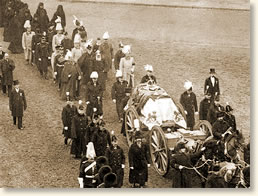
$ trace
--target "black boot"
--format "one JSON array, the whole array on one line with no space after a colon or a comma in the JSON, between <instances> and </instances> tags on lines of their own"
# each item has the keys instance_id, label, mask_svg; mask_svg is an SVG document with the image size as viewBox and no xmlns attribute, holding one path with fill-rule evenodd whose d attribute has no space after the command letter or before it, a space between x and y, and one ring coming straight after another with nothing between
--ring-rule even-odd
<instances>
[{"instance_id":1,"label":"black boot","mask_svg":"<svg viewBox=\"0 0 258 196\"><path fill-rule=\"evenodd\" d=\"M64 140L64 144L67 145L68 139L69 138L65 138Z\"/></svg>"}]
</instances>

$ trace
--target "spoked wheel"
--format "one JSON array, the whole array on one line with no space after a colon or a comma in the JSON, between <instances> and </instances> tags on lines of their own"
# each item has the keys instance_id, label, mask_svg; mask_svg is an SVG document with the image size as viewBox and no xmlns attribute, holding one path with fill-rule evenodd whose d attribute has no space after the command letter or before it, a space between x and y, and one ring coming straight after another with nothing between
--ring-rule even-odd
<instances>
[{"instance_id":1,"label":"spoked wheel","mask_svg":"<svg viewBox=\"0 0 258 196\"><path fill-rule=\"evenodd\" d=\"M162 129L158 126L153 126L152 130L151 131L149 144L150 146L150 152L152 161L155 169L160 175L165 176L168 171L169 164L168 149L166 139Z\"/></svg>"},{"instance_id":2,"label":"spoked wheel","mask_svg":"<svg viewBox=\"0 0 258 196\"><path fill-rule=\"evenodd\" d=\"M182 105L180 104L182 103L175 103L179 111L183 117L186 122L186 116L185 111Z\"/></svg>"},{"instance_id":3,"label":"spoked wheel","mask_svg":"<svg viewBox=\"0 0 258 196\"><path fill-rule=\"evenodd\" d=\"M133 108L128 108L127 112L126 110L125 119L125 128L127 140L128 146L130 146L134 141L135 130L134 125L134 120L137 119L139 120L139 117L135 109Z\"/></svg>"},{"instance_id":4,"label":"spoked wheel","mask_svg":"<svg viewBox=\"0 0 258 196\"><path fill-rule=\"evenodd\" d=\"M212 131L212 127L210 123L208 122L210 121L205 120L201 120L195 125L194 130L199 130L205 133L206 134L206 138L211 137L209 136L213 137Z\"/></svg>"}]
</instances>

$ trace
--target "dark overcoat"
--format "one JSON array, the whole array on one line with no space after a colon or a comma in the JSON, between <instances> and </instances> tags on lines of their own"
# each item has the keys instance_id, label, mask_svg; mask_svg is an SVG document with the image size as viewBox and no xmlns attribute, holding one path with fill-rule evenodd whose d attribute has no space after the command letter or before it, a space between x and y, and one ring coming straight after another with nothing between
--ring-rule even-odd
<instances>
[{"instance_id":1,"label":"dark overcoat","mask_svg":"<svg viewBox=\"0 0 258 196\"><path fill-rule=\"evenodd\" d=\"M200 102L199 111L199 120L207 120L208 116L208 111L211 104L211 100L206 98L205 98Z\"/></svg>"},{"instance_id":2,"label":"dark overcoat","mask_svg":"<svg viewBox=\"0 0 258 196\"><path fill-rule=\"evenodd\" d=\"M118 70L119 68L119 66L121 58L125 57L125 54L121 51L123 50L118 50L116 53L114 58L114 62L115 70Z\"/></svg>"},{"instance_id":3,"label":"dark overcoat","mask_svg":"<svg viewBox=\"0 0 258 196\"><path fill-rule=\"evenodd\" d=\"M77 110L76 106L73 105L72 107L69 105L65 105L67 106L63 107L62 114L62 119L63 125L64 127L68 127L68 130L64 130L63 128L63 131L64 137L71 138L71 134L72 120L73 118L76 114Z\"/></svg>"},{"instance_id":4,"label":"dark overcoat","mask_svg":"<svg viewBox=\"0 0 258 196\"><path fill-rule=\"evenodd\" d=\"M219 104L220 105L215 105L214 102L212 102L209 108L207 116L207 120L209 121L212 126L213 124L217 119L217 114L220 112L224 111L224 107L223 106Z\"/></svg>"},{"instance_id":5,"label":"dark overcoat","mask_svg":"<svg viewBox=\"0 0 258 196\"><path fill-rule=\"evenodd\" d=\"M13 60L9 59L8 60L4 59L0 60L0 67L2 74L2 80L3 84L1 85L12 85L13 83L13 70L15 69L15 65Z\"/></svg>"},{"instance_id":6,"label":"dark overcoat","mask_svg":"<svg viewBox=\"0 0 258 196\"><path fill-rule=\"evenodd\" d=\"M51 55L50 56L49 45L46 41L46 43L40 43L38 49L39 66L39 70L45 72L49 71L48 70L48 66L50 65L50 59L49 59Z\"/></svg>"},{"instance_id":7,"label":"dark overcoat","mask_svg":"<svg viewBox=\"0 0 258 196\"><path fill-rule=\"evenodd\" d=\"M215 139L220 140L222 138L222 134L224 134L227 130L230 127L228 123L222 119L222 120L217 119L213 125L212 126L212 132Z\"/></svg>"},{"instance_id":8,"label":"dark overcoat","mask_svg":"<svg viewBox=\"0 0 258 196\"><path fill-rule=\"evenodd\" d=\"M195 125L195 121L194 114L197 110L198 111L196 95L192 92L189 95L186 91L181 95L180 100L180 102L182 105L185 111L187 111L186 118L187 123L187 127L193 127Z\"/></svg>"},{"instance_id":9,"label":"dark overcoat","mask_svg":"<svg viewBox=\"0 0 258 196\"><path fill-rule=\"evenodd\" d=\"M78 60L78 65L80 68L83 74L82 83L86 85L87 85L87 84L90 80L90 75L92 71L93 61L93 57L91 53L90 55L87 51L86 53L83 53L81 57Z\"/></svg>"},{"instance_id":10,"label":"dark overcoat","mask_svg":"<svg viewBox=\"0 0 258 196\"><path fill-rule=\"evenodd\" d=\"M17 93L16 89L14 89L11 91L11 95L9 97L9 107L13 117L21 117L23 116L23 112L26 110L27 106L27 104L24 91L20 89L19 90Z\"/></svg>"},{"instance_id":11,"label":"dark overcoat","mask_svg":"<svg viewBox=\"0 0 258 196\"><path fill-rule=\"evenodd\" d=\"M108 41L103 43L102 43L100 47L100 51L104 60L106 65L107 65L108 70L110 70L112 65L112 60L114 57L113 53L113 49L112 44Z\"/></svg>"},{"instance_id":12,"label":"dark overcoat","mask_svg":"<svg viewBox=\"0 0 258 196\"><path fill-rule=\"evenodd\" d=\"M103 130L97 129L99 130L96 130L93 134L92 138L92 142L93 142L97 158L99 156L104 156L106 151L107 147L111 145L111 139L109 131L105 129Z\"/></svg>"},{"instance_id":13,"label":"dark overcoat","mask_svg":"<svg viewBox=\"0 0 258 196\"><path fill-rule=\"evenodd\" d=\"M209 93L210 93L212 98L214 98L214 97L217 92L217 95L221 95L220 94L219 79L218 78L214 76L215 80L214 87L211 81L211 77L209 77L205 80L204 87L204 94Z\"/></svg>"}]
</instances>

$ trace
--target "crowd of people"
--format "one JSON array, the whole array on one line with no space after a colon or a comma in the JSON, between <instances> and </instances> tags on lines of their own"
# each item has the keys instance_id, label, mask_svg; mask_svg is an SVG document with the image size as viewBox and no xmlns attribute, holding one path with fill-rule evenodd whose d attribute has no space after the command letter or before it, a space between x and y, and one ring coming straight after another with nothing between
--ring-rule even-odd
<instances>
[{"instance_id":1,"label":"crowd of people","mask_svg":"<svg viewBox=\"0 0 258 196\"><path fill-rule=\"evenodd\" d=\"M63 132L65 145L71 144L71 153L75 159L81 159L78 180L81 188L97 188L123 187L125 161L126 157L124 151L118 144L118 139L114 132L106 129L103 111L103 100L105 99L106 83L108 79L108 74L114 66L116 82L112 86L110 94L113 102L116 106L118 120L124 127L125 110L124 110L134 85L135 60L131 53L131 45L124 45L120 42L118 51L114 52L109 33L105 32L102 38L94 40L88 38L86 29L82 22L75 15L73 22L75 27L70 37L66 29L66 17L62 5L58 5L56 11L50 20L42 2L40 2L35 14L31 15L28 5L20 0L0 0L0 26L4 27L3 40L10 43L8 49L15 54L24 53L25 60L27 65L36 66L42 78L47 80L52 78L60 94L60 98L67 103L62 112ZM193 130L196 123L195 117L199 114L199 120L206 120L211 124L213 139L218 144L224 144L223 140L226 133L239 134L236 124L235 117L232 113L233 109L228 103L225 108L220 103L220 95L219 80L216 76L215 69L211 68L209 77L205 80L204 89L205 98L200 102L199 111L196 96L193 90L193 85L190 81L186 81L184 86L186 90L180 97L180 102L182 106L188 129ZM27 104L24 91L20 89L18 80L13 81L13 72L15 68L15 63L3 49L0 44L0 57L1 85L3 93L8 95L14 125L18 117L18 129L24 129L22 121L23 111L27 109ZM128 156L129 162L129 182L135 187L144 187L148 179L148 169L151 163L150 156L150 151L140 131L136 131L135 141L129 148ZM185 143L179 142L176 147L176 154L172 156L170 165L175 172L173 179L173 187L194 187L193 182L197 182L192 178L196 175L196 171L190 171L184 168L191 167L196 159L202 157L209 147L207 144L198 154L190 155L187 151ZM140 83L157 84L157 80L153 73L153 66L145 65L146 75L142 77ZM224 187L228 187L229 178L228 173L218 172L219 179L223 181ZM246 148L246 157L250 152L250 143ZM211 182L207 186L202 183L201 187L212 187ZM250 164L250 158L245 158L246 163ZM229 160L223 157L221 162ZM211 151L216 147L210 145ZM227 174L227 181L223 180Z\"/></svg>"}]
</instances>

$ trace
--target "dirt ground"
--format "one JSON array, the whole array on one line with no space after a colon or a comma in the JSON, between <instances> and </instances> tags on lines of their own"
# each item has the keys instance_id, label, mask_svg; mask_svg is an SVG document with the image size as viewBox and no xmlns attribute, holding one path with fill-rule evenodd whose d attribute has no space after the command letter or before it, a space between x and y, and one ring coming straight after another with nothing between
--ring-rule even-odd
<instances>
[{"instance_id":1,"label":"dirt ground","mask_svg":"<svg viewBox=\"0 0 258 196\"><path fill-rule=\"evenodd\" d=\"M193 90L197 96L198 104L203 97L203 85L211 67L215 68L220 80L222 104L229 102L234 109L238 128L242 129L248 143L250 135L250 28L250 11L243 11L167 8L123 5L113 5L82 3L61 2L66 13L67 19L67 30L70 35L73 29L72 18L73 13L83 21L87 30L89 38L95 39L102 36L105 31L109 31L113 45L116 51L120 40L126 44L132 44L132 52L136 60L136 84L144 74L143 64L153 64L155 75L159 84L172 96L178 100L180 95L184 91L183 86L185 80L187 79L193 82ZM66 104L59 97L58 91L52 80L45 80L41 79L36 67L25 65L23 54L15 55L11 54L11 58L15 60L16 66L14 73L15 79L19 79L27 97L28 108L25 113L24 122L25 129L21 131L12 125L12 120L8 106L8 98L0 93L0 187L33 188L78 188L78 178L79 161L73 159L70 155L70 146L65 146L63 142L61 116L62 107ZM127 155L128 149L125 138L119 134L121 125L117 121L115 106L111 101L110 92L111 85L114 81L114 77L111 72L104 102L104 118L107 123L108 130L114 130L119 139L119 143ZM150 169L148 187L155 188L171 188L171 175L164 177L159 176L152 166ZM44 1L50 19L60 1L55 0L50 1ZM32 14L34 14L38 3L32 0L23 0L28 3ZM126 162L124 188L130 187L128 180L128 162ZM9 43L3 43L5 49Z\"/></svg>"}]
</instances>

